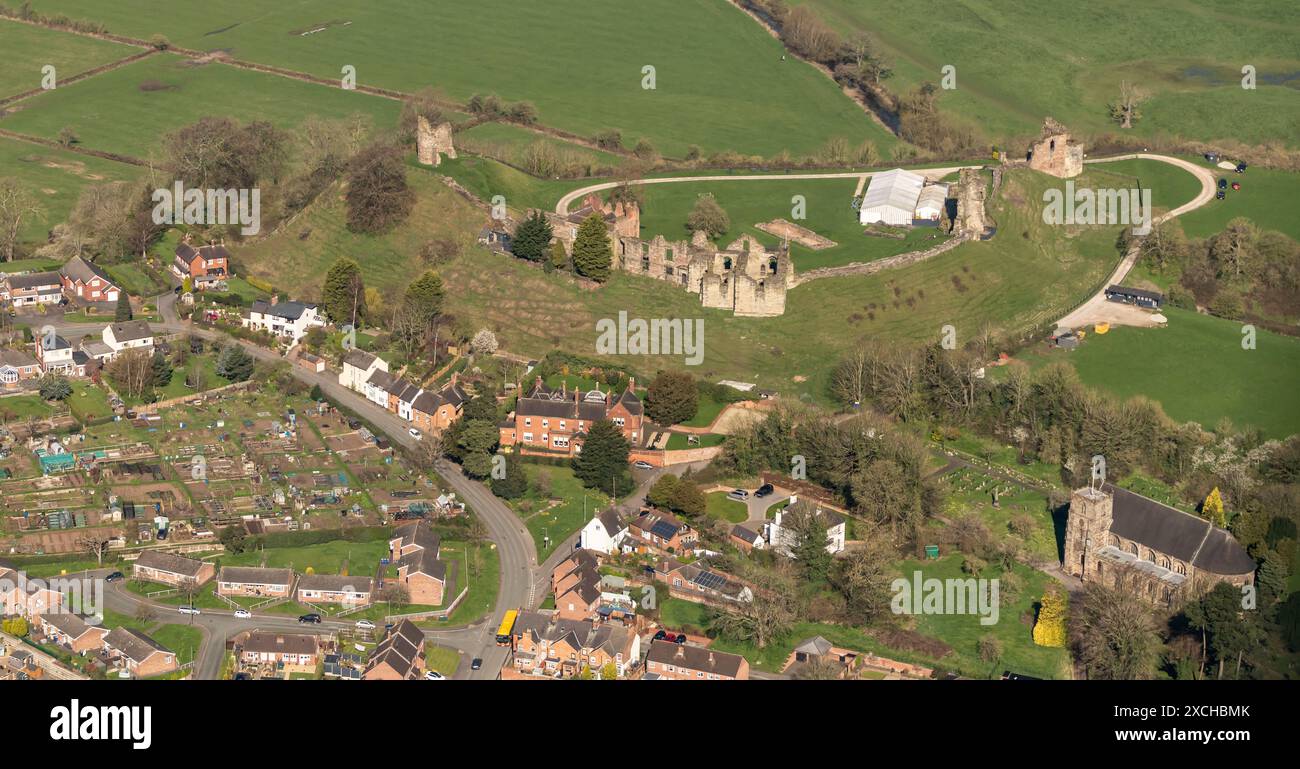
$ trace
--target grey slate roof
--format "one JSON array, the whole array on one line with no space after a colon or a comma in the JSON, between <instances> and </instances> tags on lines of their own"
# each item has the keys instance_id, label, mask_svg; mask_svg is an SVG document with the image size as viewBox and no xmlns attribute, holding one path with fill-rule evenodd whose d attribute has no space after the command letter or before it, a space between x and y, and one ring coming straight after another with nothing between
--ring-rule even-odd
<instances>
[{"instance_id":1,"label":"grey slate roof","mask_svg":"<svg viewBox=\"0 0 1300 769\"><path fill-rule=\"evenodd\" d=\"M1127 490L1108 485L1104 489L1113 495L1113 518L1110 531L1119 537L1143 544L1151 549L1192 564L1198 569L1221 575L1236 575L1254 572L1257 563L1229 533L1194 515L1183 512Z\"/></svg>"},{"instance_id":2,"label":"grey slate roof","mask_svg":"<svg viewBox=\"0 0 1300 769\"><path fill-rule=\"evenodd\" d=\"M218 582L269 585L287 585L291 583L293 578L292 569L282 568L240 567L222 567L218 576Z\"/></svg>"},{"instance_id":3,"label":"grey slate roof","mask_svg":"<svg viewBox=\"0 0 1300 769\"><path fill-rule=\"evenodd\" d=\"M283 301L273 305L268 301L259 299L254 301L251 307L251 312L277 317L292 321L299 319L306 310L316 308L317 304L292 301Z\"/></svg>"},{"instance_id":4,"label":"grey slate roof","mask_svg":"<svg viewBox=\"0 0 1300 769\"><path fill-rule=\"evenodd\" d=\"M743 656L716 651L703 647L673 643L663 640L655 640L651 644L646 661L670 665L680 668L731 677L738 676Z\"/></svg>"},{"instance_id":5,"label":"grey slate roof","mask_svg":"<svg viewBox=\"0 0 1300 769\"><path fill-rule=\"evenodd\" d=\"M192 578L196 577L205 562L174 554L152 550L146 550L137 559L135 563L149 568L183 575Z\"/></svg>"},{"instance_id":6,"label":"grey slate roof","mask_svg":"<svg viewBox=\"0 0 1300 769\"><path fill-rule=\"evenodd\" d=\"M119 627L112 630L105 636L104 640L107 645L123 654L136 662L143 662L156 653L172 654L172 652L147 635L125 627Z\"/></svg>"}]
</instances>

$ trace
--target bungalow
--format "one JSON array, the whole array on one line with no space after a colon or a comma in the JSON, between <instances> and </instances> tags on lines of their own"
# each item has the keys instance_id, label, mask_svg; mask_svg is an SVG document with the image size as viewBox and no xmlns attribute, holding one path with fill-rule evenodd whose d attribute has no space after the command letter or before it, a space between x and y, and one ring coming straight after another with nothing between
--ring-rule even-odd
<instances>
[{"instance_id":1,"label":"bungalow","mask_svg":"<svg viewBox=\"0 0 1300 769\"><path fill-rule=\"evenodd\" d=\"M126 627L118 627L107 633L102 641L102 648L107 657L117 666L128 671L136 677L148 677L178 670L176 655L145 634Z\"/></svg>"},{"instance_id":2,"label":"bungalow","mask_svg":"<svg viewBox=\"0 0 1300 769\"><path fill-rule=\"evenodd\" d=\"M0 350L0 383L7 389L16 389L20 382L38 378L42 375L41 362L26 351L6 348Z\"/></svg>"},{"instance_id":3,"label":"bungalow","mask_svg":"<svg viewBox=\"0 0 1300 769\"><path fill-rule=\"evenodd\" d=\"M410 602L419 605L436 606L441 605L446 587L447 570L445 562L439 560L440 538L425 521L417 521L397 528L390 542L390 559L396 566L398 582L407 588Z\"/></svg>"},{"instance_id":4,"label":"bungalow","mask_svg":"<svg viewBox=\"0 0 1300 769\"><path fill-rule=\"evenodd\" d=\"M291 345L296 345L311 327L325 327L325 319L320 315L317 304L292 301L279 302L278 297L274 296L269 300L256 300L241 320L243 326L250 329L265 331L274 336L290 340Z\"/></svg>"},{"instance_id":5,"label":"bungalow","mask_svg":"<svg viewBox=\"0 0 1300 769\"><path fill-rule=\"evenodd\" d=\"M42 580L29 580L25 572L0 568L0 613L6 616L17 615L33 619L39 618L54 608L63 605L64 595Z\"/></svg>"},{"instance_id":6,"label":"bungalow","mask_svg":"<svg viewBox=\"0 0 1300 769\"><path fill-rule=\"evenodd\" d=\"M87 302L117 302L121 294L121 290L101 268L79 256L74 256L60 269L61 289L64 295L71 299L77 299Z\"/></svg>"},{"instance_id":7,"label":"bungalow","mask_svg":"<svg viewBox=\"0 0 1300 769\"><path fill-rule=\"evenodd\" d=\"M318 636L310 634L254 629L237 635L233 641L233 645L241 662L245 664L282 664L288 667L305 668L314 668L319 660L320 650Z\"/></svg>"},{"instance_id":8,"label":"bungalow","mask_svg":"<svg viewBox=\"0 0 1300 769\"><path fill-rule=\"evenodd\" d=\"M641 511L640 515L628 523L628 530L621 543L624 552L648 553L655 552L672 555L692 549L698 540L698 533L686 523L669 514L653 509L646 509Z\"/></svg>"},{"instance_id":9,"label":"bungalow","mask_svg":"<svg viewBox=\"0 0 1300 769\"><path fill-rule=\"evenodd\" d=\"M307 574L299 579L297 587L297 601L304 603L318 603L352 605L365 605L371 602L373 590L373 581L371 577L313 574Z\"/></svg>"},{"instance_id":10,"label":"bungalow","mask_svg":"<svg viewBox=\"0 0 1300 769\"><path fill-rule=\"evenodd\" d=\"M220 243L194 248L187 242L182 242L175 250L172 271L179 279L190 278L195 289L204 290L229 277L229 251Z\"/></svg>"},{"instance_id":11,"label":"bungalow","mask_svg":"<svg viewBox=\"0 0 1300 769\"><path fill-rule=\"evenodd\" d=\"M240 567L223 567L217 577L217 593L221 595L234 596L289 597L293 582L293 570L285 568Z\"/></svg>"},{"instance_id":12,"label":"bungalow","mask_svg":"<svg viewBox=\"0 0 1300 769\"><path fill-rule=\"evenodd\" d=\"M624 522L616 509L612 507L597 514L580 530L579 545L583 549L597 551L608 554L615 552L619 544L629 531L628 525Z\"/></svg>"},{"instance_id":13,"label":"bungalow","mask_svg":"<svg viewBox=\"0 0 1300 769\"><path fill-rule=\"evenodd\" d=\"M383 359L359 349L353 348L343 359L342 371L339 376L340 385L364 394L366 382L375 371L388 371L388 363Z\"/></svg>"},{"instance_id":14,"label":"bungalow","mask_svg":"<svg viewBox=\"0 0 1300 769\"><path fill-rule=\"evenodd\" d=\"M362 676L362 680L412 680L422 678L425 667L425 637L423 631L411 621L404 619L388 631L369 657Z\"/></svg>"},{"instance_id":15,"label":"bungalow","mask_svg":"<svg viewBox=\"0 0 1300 769\"><path fill-rule=\"evenodd\" d=\"M58 270L18 275L7 275L5 279L5 290L13 307L33 306L43 304L56 304L64 300L62 276Z\"/></svg>"},{"instance_id":16,"label":"bungalow","mask_svg":"<svg viewBox=\"0 0 1300 769\"><path fill-rule=\"evenodd\" d=\"M748 553L755 549L763 549L766 545L763 532L764 524L757 522L743 522L733 526L729 534L729 540L742 551Z\"/></svg>"},{"instance_id":17,"label":"bungalow","mask_svg":"<svg viewBox=\"0 0 1300 769\"><path fill-rule=\"evenodd\" d=\"M646 661L646 673L659 679L676 680L747 680L749 676L749 662L739 655L715 651L708 648L659 640L652 641Z\"/></svg>"},{"instance_id":18,"label":"bungalow","mask_svg":"<svg viewBox=\"0 0 1300 769\"><path fill-rule=\"evenodd\" d=\"M190 585L201 586L215 577L215 566L211 563L155 550L145 550L134 562L132 569L134 579L176 586Z\"/></svg>"},{"instance_id":19,"label":"bungalow","mask_svg":"<svg viewBox=\"0 0 1300 769\"><path fill-rule=\"evenodd\" d=\"M640 657L640 638L634 630L617 624L565 619L552 612L524 611L519 614L513 630L514 646L513 662L516 670L533 675L566 678L577 676L584 668L598 676L607 665L612 665L619 679L624 677L634 669Z\"/></svg>"},{"instance_id":20,"label":"bungalow","mask_svg":"<svg viewBox=\"0 0 1300 769\"><path fill-rule=\"evenodd\" d=\"M41 615L39 622L39 629L45 638L75 653L80 653L102 648L104 639L109 630L101 626L88 624L83 618L71 613L58 612Z\"/></svg>"}]
</instances>

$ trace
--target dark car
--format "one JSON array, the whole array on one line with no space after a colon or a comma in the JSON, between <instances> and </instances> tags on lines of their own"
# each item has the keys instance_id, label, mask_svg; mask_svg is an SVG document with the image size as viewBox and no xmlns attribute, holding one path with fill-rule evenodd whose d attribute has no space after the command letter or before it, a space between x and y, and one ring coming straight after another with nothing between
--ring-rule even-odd
<instances>
[{"instance_id":1,"label":"dark car","mask_svg":"<svg viewBox=\"0 0 1300 769\"><path fill-rule=\"evenodd\" d=\"M1219 190L1216 194L1216 199L1222 200L1226 198L1226 192L1223 190Z\"/></svg>"},{"instance_id":2,"label":"dark car","mask_svg":"<svg viewBox=\"0 0 1300 769\"><path fill-rule=\"evenodd\" d=\"M322 620L321 616L316 613L309 613L300 616L297 621L300 623L320 624Z\"/></svg>"},{"instance_id":3,"label":"dark car","mask_svg":"<svg viewBox=\"0 0 1300 769\"><path fill-rule=\"evenodd\" d=\"M662 640L666 639L667 633L666 631L661 629L654 634L653 640Z\"/></svg>"},{"instance_id":4,"label":"dark car","mask_svg":"<svg viewBox=\"0 0 1300 769\"><path fill-rule=\"evenodd\" d=\"M773 485L769 483L764 483L755 493L755 498L764 498L774 493L774 489Z\"/></svg>"},{"instance_id":5,"label":"dark car","mask_svg":"<svg viewBox=\"0 0 1300 769\"><path fill-rule=\"evenodd\" d=\"M1239 162L1234 170L1238 173L1244 173L1248 166L1247 162Z\"/></svg>"},{"instance_id":6,"label":"dark car","mask_svg":"<svg viewBox=\"0 0 1300 769\"><path fill-rule=\"evenodd\" d=\"M683 634L678 634L674 640L674 643L679 644L685 644L687 638L686 634L682 633Z\"/></svg>"},{"instance_id":7,"label":"dark car","mask_svg":"<svg viewBox=\"0 0 1300 769\"><path fill-rule=\"evenodd\" d=\"M474 658L471 663L471 669L476 670L481 669L483 662L482 658Z\"/></svg>"},{"instance_id":8,"label":"dark car","mask_svg":"<svg viewBox=\"0 0 1300 769\"><path fill-rule=\"evenodd\" d=\"M114 571L105 577L106 582L113 582L122 581L124 578L124 574L119 571Z\"/></svg>"},{"instance_id":9,"label":"dark car","mask_svg":"<svg viewBox=\"0 0 1300 769\"><path fill-rule=\"evenodd\" d=\"M1219 178L1217 184L1219 189L1225 189L1228 185L1228 184L1225 178Z\"/></svg>"}]
</instances>

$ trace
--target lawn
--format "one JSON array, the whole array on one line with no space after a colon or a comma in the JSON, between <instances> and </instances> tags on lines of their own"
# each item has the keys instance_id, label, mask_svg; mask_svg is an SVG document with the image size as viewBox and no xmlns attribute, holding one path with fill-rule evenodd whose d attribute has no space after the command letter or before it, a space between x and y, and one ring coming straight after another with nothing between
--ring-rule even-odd
<instances>
[{"instance_id":1,"label":"lawn","mask_svg":"<svg viewBox=\"0 0 1300 769\"><path fill-rule=\"evenodd\" d=\"M531 486L528 493L523 499L510 501L511 506L522 519L535 540L539 562L544 561L555 548L568 537L578 531L597 513L612 504L610 498L598 490L588 489L575 477L571 468L566 466L554 466L523 463ZM551 479L551 493L548 498L540 498L535 491L536 478L542 473L548 473ZM561 500L551 507L550 499Z\"/></svg>"},{"instance_id":2,"label":"lawn","mask_svg":"<svg viewBox=\"0 0 1300 769\"><path fill-rule=\"evenodd\" d=\"M85 147L142 158L159 149L161 136L211 114L243 121L263 120L291 130L310 115L338 119L358 112L372 118L377 129L394 125L401 105L392 100L213 63L197 66L186 58L165 53L23 101L24 108L0 119L0 128L52 139L66 126L73 127Z\"/></svg>"},{"instance_id":3,"label":"lawn","mask_svg":"<svg viewBox=\"0 0 1300 769\"><path fill-rule=\"evenodd\" d=\"M420 0L396 0L381 4L360 0L313 0L270 7L257 0L230 0L215 18L209 6L182 4L161 15L150 0L127 0L109 5L93 0L37 0L37 10L104 22L112 32L144 38L160 32L177 45L205 50L227 49L236 57L337 79L345 63L356 67L358 82L411 92L434 84L449 98L463 103L474 93L494 92L509 102L528 100L536 105L541 122L587 137L607 129L619 129L627 146L646 136L661 152L681 157L692 142L705 149L771 155L786 149L798 155L814 151L832 137L841 136L855 144L869 138L884 152L896 142L824 76L791 56L762 27L722 0L660 0L652 5L592 4L574 0L556 0L543 4L497 3L445 0L434 13ZM656 68L656 89L642 89L643 66ZM231 88L245 100L250 94Z\"/></svg>"},{"instance_id":4,"label":"lawn","mask_svg":"<svg viewBox=\"0 0 1300 769\"><path fill-rule=\"evenodd\" d=\"M698 401L698 408L694 417L681 423L681 425L689 427L709 427L721 413L727 404L718 401L707 395L701 394Z\"/></svg>"},{"instance_id":5,"label":"lawn","mask_svg":"<svg viewBox=\"0 0 1300 769\"><path fill-rule=\"evenodd\" d=\"M150 633L150 637L166 648L176 653L178 663L183 665L193 661L202 643L203 632L199 627L179 624L167 624Z\"/></svg>"},{"instance_id":6,"label":"lawn","mask_svg":"<svg viewBox=\"0 0 1300 769\"><path fill-rule=\"evenodd\" d=\"M274 568L291 568L300 573L305 573L308 568L319 574L354 574L360 576L373 576L381 559L389 555L387 540L360 542L334 540L318 544L294 547L279 547L221 556L221 566L264 566Z\"/></svg>"},{"instance_id":7,"label":"lawn","mask_svg":"<svg viewBox=\"0 0 1300 769\"><path fill-rule=\"evenodd\" d=\"M459 150L495 158L519 167L528 168L525 150L540 143L551 148L558 162L562 167L580 171L582 176L590 176L594 170L616 168L626 160L626 156L592 148L540 134L526 128L510 123L489 122L477 125L455 135L455 143Z\"/></svg>"},{"instance_id":8,"label":"lawn","mask_svg":"<svg viewBox=\"0 0 1300 769\"><path fill-rule=\"evenodd\" d=\"M164 291L167 287L158 285L139 265L132 263L122 263L104 267L111 277L115 281L129 294L136 297L145 297L152 296Z\"/></svg>"},{"instance_id":9,"label":"lawn","mask_svg":"<svg viewBox=\"0 0 1300 769\"><path fill-rule=\"evenodd\" d=\"M23 241L45 242L50 228L65 220L84 186L136 178L143 171L131 165L6 138L0 136L0 176L15 178L24 188L35 196L43 211L41 217L29 217L24 224L20 236ZM46 259L4 264L4 271L11 272L51 268ZM5 126L5 121L0 120L0 126Z\"/></svg>"},{"instance_id":10,"label":"lawn","mask_svg":"<svg viewBox=\"0 0 1300 769\"><path fill-rule=\"evenodd\" d=\"M439 621L439 626L458 626L472 623L490 612L495 604L499 587L500 561L496 546L489 542L474 544L458 541L447 541L442 543L441 557L445 560L450 557L462 564L457 590L468 585L469 592L451 613L445 622ZM478 557L477 566L474 565L474 557ZM476 548L479 555L473 555Z\"/></svg>"},{"instance_id":11,"label":"lawn","mask_svg":"<svg viewBox=\"0 0 1300 769\"><path fill-rule=\"evenodd\" d=\"M454 675L459 664L460 653L454 649L437 645L432 643L425 643L426 665L428 669L436 671L447 677Z\"/></svg>"},{"instance_id":12,"label":"lawn","mask_svg":"<svg viewBox=\"0 0 1300 769\"><path fill-rule=\"evenodd\" d=\"M111 416L112 410L108 403L108 394L100 387L88 382L72 380L73 394L67 400L73 416L83 423L90 420Z\"/></svg>"},{"instance_id":13,"label":"lawn","mask_svg":"<svg viewBox=\"0 0 1300 769\"><path fill-rule=\"evenodd\" d=\"M896 0L805 0L843 37L864 30L877 40L895 75L883 84L895 93L906 93L926 81L938 84L944 64L956 68L956 89L940 92L939 108L1000 144L1014 137L1013 153L1023 152L1022 140L1038 130L1045 115L1052 115L1078 132L1114 131L1106 105L1115 98L1121 79L1134 83L1152 94L1131 134L1139 136L1173 135L1204 141L1232 138L1251 143L1280 140L1293 147L1300 143L1295 90L1300 58L1293 43L1299 24L1294 5L1257 0L1233 5L1231 11L1195 0L1167 0L1139 5L1119 0L1053 6L1049 13L1031 0L989 0L936 13L929 6ZM1258 89L1243 90L1241 69L1247 58L1258 70Z\"/></svg>"},{"instance_id":14,"label":"lawn","mask_svg":"<svg viewBox=\"0 0 1300 769\"><path fill-rule=\"evenodd\" d=\"M186 384L187 374L194 361L199 361L202 367L202 390L209 390L229 384L230 381L216 373L216 354L207 353L202 355L191 356L184 367L174 367L172 378L165 386L153 389L154 398L141 398L130 396L118 389L123 401L129 405L139 405L145 402L159 401L189 395L199 391Z\"/></svg>"},{"instance_id":15,"label":"lawn","mask_svg":"<svg viewBox=\"0 0 1300 769\"><path fill-rule=\"evenodd\" d=\"M1090 334L1075 352L1055 350L1032 357L1033 364L1060 359L1073 364L1083 382L1126 399L1140 394L1160 402L1167 414L1176 421L1195 421L1211 429L1225 416L1238 426L1257 426L1269 437L1281 438L1300 432L1300 407L1294 395L1300 390L1300 340L1258 329L1256 350L1243 349L1241 323L1166 307L1169 323L1166 328L1145 329L1114 327L1105 335Z\"/></svg>"},{"instance_id":16,"label":"lawn","mask_svg":"<svg viewBox=\"0 0 1300 769\"><path fill-rule=\"evenodd\" d=\"M733 523L739 523L745 521L748 516L748 507L743 503L729 498L725 492L718 491L706 495L706 513L709 517L723 519Z\"/></svg>"},{"instance_id":17,"label":"lawn","mask_svg":"<svg viewBox=\"0 0 1300 769\"><path fill-rule=\"evenodd\" d=\"M1239 182L1243 186L1240 191L1228 189L1224 200L1214 200L1205 206L1179 218L1187 235L1200 238L1209 237L1223 230L1229 220L1238 217L1248 217L1262 229L1279 231L1296 240L1300 240L1300 217L1295 215L1295 202L1300 196L1300 173L1251 167L1242 174L1215 168L1216 173L1230 182ZM1212 165L1199 160L1201 165Z\"/></svg>"},{"instance_id":18,"label":"lawn","mask_svg":"<svg viewBox=\"0 0 1300 769\"><path fill-rule=\"evenodd\" d=\"M0 47L0 97L6 97L43 87L44 67L54 66L55 83L89 69L139 53L140 49L104 40L80 36L0 18L0 35L4 40L4 45Z\"/></svg>"}]
</instances>

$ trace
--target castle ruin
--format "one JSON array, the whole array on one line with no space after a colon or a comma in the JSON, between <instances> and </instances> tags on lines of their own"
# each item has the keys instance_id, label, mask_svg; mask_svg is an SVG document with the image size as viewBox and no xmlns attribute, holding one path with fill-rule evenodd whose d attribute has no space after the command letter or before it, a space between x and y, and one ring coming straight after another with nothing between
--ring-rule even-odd
<instances>
[{"instance_id":1,"label":"castle ruin","mask_svg":"<svg viewBox=\"0 0 1300 769\"><path fill-rule=\"evenodd\" d=\"M1046 117L1039 140L1031 145L1025 158L1030 168L1061 178L1070 178L1082 174L1084 149L1082 144L1071 139L1068 129L1050 117Z\"/></svg>"},{"instance_id":2,"label":"castle ruin","mask_svg":"<svg viewBox=\"0 0 1300 769\"><path fill-rule=\"evenodd\" d=\"M980 169L972 168L962 168L959 173L959 179L956 189L957 209L953 229L953 236L971 238L982 238L990 225L985 210L986 191L984 178Z\"/></svg>"},{"instance_id":3,"label":"castle ruin","mask_svg":"<svg viewBox=\"0 0 1300 769\"><path fill-rule=\"evenodd\" d=\"M435 127L423 116L417 116L417 158L419 163L430 166L439 166L443 155L454 160L457 156L453 141L453 131L451 123L444 122Z\"/></svg>"}]
</instances>

